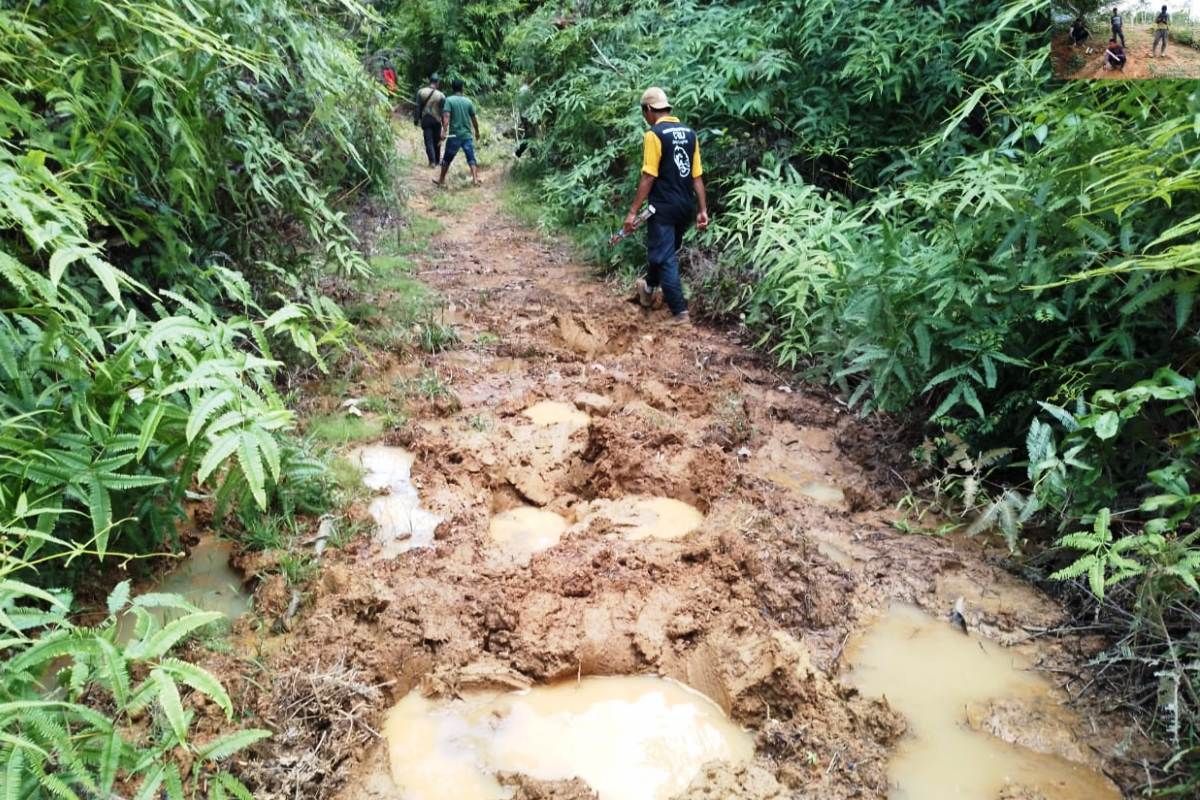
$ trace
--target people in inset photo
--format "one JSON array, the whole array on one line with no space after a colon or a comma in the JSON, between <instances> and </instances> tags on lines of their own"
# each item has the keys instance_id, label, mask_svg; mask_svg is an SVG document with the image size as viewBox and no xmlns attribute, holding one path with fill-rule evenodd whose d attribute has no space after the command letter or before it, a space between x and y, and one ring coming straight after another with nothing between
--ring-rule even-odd
<instances>
[{"instance_id":1,"label":"people in inset photo","mask_svg":"<svg viewBox=\"0 0 1200 800\"><path fill-rule=\"evenodd\" d=\"M1157 53L1157 49L1160 42L1162 46L1161 53L1162 57L1166 55L1166 50L1169 26L1169 16L1166 5L1163 5L1160 12L1156 17L1154 30L1151 56L1155 57Z\"/></svg>"},{"instance_id":2,"label":"people in inset photo","mask_svg":"<svg viewBox=\"0 0 1200 800\"><path fill-rule=\"evenodd\" d=\"M1110 39L1105 52L1105 69L1112 69L1123 70L1127 59L1123 46L1117 43L1116 37Z\"/></svg>"},{"instance_id":3,"label":"people in inset photo","mask_svg":"<svg viewBox=\"0 0 1200 800\"><path fill-rule=\"evenodd\" d=\"M1082 44L1088 39L1090 35L1085 22L1082 16L1075 19L1070 29L1069 34L1073 47L1077 47Z\"/></svg>"}]
</instances>

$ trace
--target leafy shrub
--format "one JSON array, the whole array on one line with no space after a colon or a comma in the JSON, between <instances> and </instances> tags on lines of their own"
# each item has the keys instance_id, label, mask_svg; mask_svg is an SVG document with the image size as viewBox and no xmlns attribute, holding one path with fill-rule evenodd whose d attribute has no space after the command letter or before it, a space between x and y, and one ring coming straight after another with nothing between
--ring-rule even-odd
<instances>
[{"instance_id":1,"label":"leafy shrub","mask_svg":"<svg viewBox=\"0 0 1200 800\"><path fill-rule=\"evenodd\" d=\"M70 619L70 593L42 590L14 578L45 561L22 559L14 543L21 537L40 538L46 535L24 525L39 510L25 505L22 496L19 515L4 524L0 558L0 623L5 628L4 659L0 666L0 768L4 775L5 797L15 800L39 797L112 797L118 784L136 790L135 798L167 797L176 800L193 796L250 798L249 790L221 764L227 758L271 733L261 729L237 729L200 743L188 737L195 712L185 707L183 687L212 701L232 722L233 704L218 680L203 668L168 655L181 640L222 617L218 612L201 612L175 595L147 594L131 598L129 581L119 583L107 598L105 619L94 625L78 625ZM64 557L81 555L83 549L62 541Z\"/></svg>"},{"instance_id":2,"label":"leafy shrub","mask_svg":"<svg viewBox=\"0 0 1200 800\"><path fill-rule=\"evenodd\" d=\"M55 0L0 10L0 52L11 53L0 88L0 428L0 510L11 512L20 498L40 512L35 530L89 543L88 552L101 557L123 536L134 549L148 549L170 533L181 495L193 480L214 485L220 502L267 505L272 486L285 478L282 438L293 422L272 382L284 359L323 364L323 354L342 340L348 327L337 307L315 291L316 279L327 270L355 274L367 269L332 193L386 185L394 156L382 97L337 35L318 15L281 0L265 2ZM33 538L33 549L51 540Z\"/></svg>"}]
</instances>

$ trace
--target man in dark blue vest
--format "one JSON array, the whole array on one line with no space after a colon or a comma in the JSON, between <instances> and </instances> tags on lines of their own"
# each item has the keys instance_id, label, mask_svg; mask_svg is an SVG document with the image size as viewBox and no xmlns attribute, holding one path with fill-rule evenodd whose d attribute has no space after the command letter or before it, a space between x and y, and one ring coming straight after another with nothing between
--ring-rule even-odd
<instances>
[{"instance_id":1,"label":"man in dark blue vest","mask_svg":"<svg viewBox=\"0 0 1200 800\"><path fill-rule=\"evenodd\" d=\"M652 86L644 92L641 102L642 116L651 129L644 134L642 170L636 196L624 223L624 231L630 234L636 225L639 209L648 199L655 211L645 224L648 265L646 276L637 281L638 300L646 308L652 306L655 292L659 288L676 322L687 323L689 317L680 279L677 255L684 234L694 218L698 229L703 230L708 224L707 205L699 147L695 132L670 113L671 108L664 90Z\"/></svg>"}]
</instances>

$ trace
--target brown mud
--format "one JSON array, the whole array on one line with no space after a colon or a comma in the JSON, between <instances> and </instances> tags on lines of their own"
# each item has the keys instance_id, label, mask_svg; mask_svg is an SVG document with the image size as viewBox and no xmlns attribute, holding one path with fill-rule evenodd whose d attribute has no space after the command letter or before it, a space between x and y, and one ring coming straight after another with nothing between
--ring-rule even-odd
<instances>
[{"instance_id":1,"label":"brown mud","mask_svg":"<svg viewBox=\"0 0 1200 800\"><path fill-rule=\"evenodd\" d=\"M1099 32L1092 31L1092 36L1080 47L1074 49L1065 33L1056 36L1052 43L1051 54L1055 75L1062 78L1077 79L1124 80L1147 79L1200 79L1200 51L1169 39L1165 53L1159 56L1152 53L1153 29L1150 25L1127 26L1125 34L1127 62L1123 70L1105 70L1104 53L1110 34L1107 28ZM1077 66L1072 64L1072 58L1078 59Z\"/></svg>"},{"instance_id":2,"label":"brown mud","mask_svg":"<svg viewBox=\"0 0 1200 800\"><path fill-rule=\"evenodd\" d=\"M906 535L891 526L894 487L881 482L896 441L846 412L820 389L790 382L726 331L670 325L664 310L645 312L589 273L565 245L519 223L502 211L502 169L483 169L483 187L465 188L457 164L451 190L469 198L463 212L440 212L426 172L413 168L410 208L446 224L415 273L453 305L461 347L419 359L454 392L375 444L403 447L415 457L410 472L421 506L440 519L431 545L399 552L366 535L327 553L292 631L259 647L266 678L232 682L244 710L278 732L238 762L259 798L402 798L389 778L388 747L381 735L386 710L415 689L445 700L483 690L513 690L595 676L660 675L705 694L754 738L755 755L745 763L710 762L679 798L884 798L890 794L889 761L907 732L903 713L848 682L847 645L897 602L913 604L942 620L959 596L965 599L970 637L1015 647L1030 670L1043 670L1056 712L1042 715L1002 696L961 723L984 735L1127 781L1131 758L1116 746L1134 739L1128 720L1068 702L1087 642L1053 643L1037 637L1064 622L1056 603L1002 570L984 542ZM489 532L494 518L520 508L539 508L566 521L551 539L514 557ZM669 498L680 505L655 505L634 523L670 528L682 503L697 511L679 536L625 536L632 524L620 509L632 499ZM498 775L518 798L595 798L584 782ZM351 391L356 397L391 391L390 379L411 367L385 353ZM288 597L276 580L258 587L255 607L266 616L279 614ZM1016 778L1005 797L1040 797ZM351 513L368 520L367 499Z\"/></svg>"}]
</instances>

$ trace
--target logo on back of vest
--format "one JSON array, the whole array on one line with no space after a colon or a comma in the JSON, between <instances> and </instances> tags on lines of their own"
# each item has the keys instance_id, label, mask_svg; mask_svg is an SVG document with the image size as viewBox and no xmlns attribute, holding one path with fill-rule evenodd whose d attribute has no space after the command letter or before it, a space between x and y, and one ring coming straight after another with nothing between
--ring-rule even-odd
<instances>
[{"instance_id":1,"label":"logo on back of vest","mask_svg":"<svg viewBox=\"0 0 1200 800\"><path fill-rule=\"evenodd\" d=\"M690 158L684 146L676 144L673 150L673 160L678 170L680 177L686 177L690 176L691 170Z\"/></svg>"}]
</instances>

